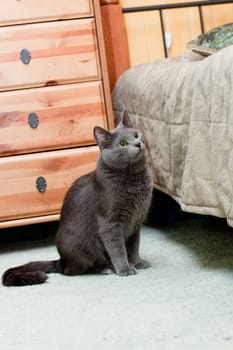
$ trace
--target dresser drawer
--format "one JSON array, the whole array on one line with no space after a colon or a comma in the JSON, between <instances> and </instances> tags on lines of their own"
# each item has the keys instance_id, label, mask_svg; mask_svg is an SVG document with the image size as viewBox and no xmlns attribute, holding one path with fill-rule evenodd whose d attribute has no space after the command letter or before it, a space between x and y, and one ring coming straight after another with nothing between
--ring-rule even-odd
<instances>
[{"instance_id":1,"label":"dresser drawer","mask_svg":"<svg viewBox=\"0 0 233 350\"><path fill-rule=\"evenodd\" d=\"M40 150L56 149L72 147L91 144L95 144L93 136L93 128L97 125L107 127L104 101L102 84L99 80L92 82L88 82L61 86L4 92L0 94L0 157L7 155L34 152Z\"/></svg>"},{"instance_id":2,"label":"dresser drawer","mask_svg":"<svg viewBox=\"0 0 233 350\"><path fill-rule=\"evenodd\" d=\"M100 78L100 69L96 36L95 22L93 18L87 19L73 20L13 26L0 28L0 40L1 44L0 57L0 90L7 90L32 87L35 86L48 86Z\"/></svg>"},{"instance_id":3,"label":"dresser drawer","mask_svg":"<svg viewBox=\"0 0 233 350\"><path fill-rule=\"evenodd\" d=\"M75 179L95 168L98 151L96 146L70 150L49 152L24 156L5 157L0 159L0 221L12 219L33 217L59 213L65 194L72 183ZM45 188L45 192L39 192L38 188L43 191Z\"/></svg>"},{"instance_id":4,"label":"dresser drawer","mask_svg":"<svg viewBox=\"0 0 233 350\"><path fill-rule=\"evenodd\" d=\"M17 0L8 0L6 1L2 0L0 3L0 25L12 24L19 23L27 23L45 21L52 20L72 18L78 18L91 16L93 15L92 2L91 0L58 0L54 1L42 0L25 0L21 1Z\"/></svg>"}]
</instances>

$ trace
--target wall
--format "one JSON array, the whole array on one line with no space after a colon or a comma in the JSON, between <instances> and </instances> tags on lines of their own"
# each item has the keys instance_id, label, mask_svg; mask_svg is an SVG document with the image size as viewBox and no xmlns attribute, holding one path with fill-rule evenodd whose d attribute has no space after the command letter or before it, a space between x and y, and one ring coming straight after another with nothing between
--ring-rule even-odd
<instances>
[{"instance_id":1,"label":"wall","mask_svg":"<svg viewBox=\"0 0 233 350\"><path fill-rule=\"evenodd\" d=\"M130 66L137 64L164 58L164 54L159 15L158 11L124 14L125 23L127 31L130 61ZM187 42L198 36L201 32L198 7L193 8L175 9L163 11L163 17L165 25L165 31L170 31L172 35L171 47L168 50L168 56L171 57L181 54L186 51L185 47ZM232 22L233 20L233 4L225 4L221 5L215 5L202 7L205 31L222 24ZM175 3L187 1L196 1L194 0L120 0L122 7L128 7L168 3Z\"/></svg>"}]
</instances>

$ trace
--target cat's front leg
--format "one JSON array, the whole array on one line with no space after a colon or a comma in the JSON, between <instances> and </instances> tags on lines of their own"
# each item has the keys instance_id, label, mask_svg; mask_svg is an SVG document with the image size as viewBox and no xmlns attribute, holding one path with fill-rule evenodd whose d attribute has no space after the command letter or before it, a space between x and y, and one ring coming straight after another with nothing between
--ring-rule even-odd
<instances>
[{"instance_id":1,"label":"cat's front leg","mask_svg":"<svg viewBox=\"0 0 233 350\"><path fill-rule=\"evenodd\" d=\"M103 243L109 257L116 273L121 276L135 275L137 273L135 267L129 264L127 254L123 233L123 227L118 224L112 224L106 226L99 231L99 235Z\"/></svg>"},{"instance_id":2,"label":"cat's front leg","mask_svg":"<svg viewBox=\"0 0 233 350\"><path fill-rule=\"evenodd\" d=\"M140 233L140 228L137 228L133 234L128 240L126 245L129 263L135 267L137 269L145 269L151 266L149 262L145 260L141 259L141 258L139 254Z\"/></svg>"}]
</instances>

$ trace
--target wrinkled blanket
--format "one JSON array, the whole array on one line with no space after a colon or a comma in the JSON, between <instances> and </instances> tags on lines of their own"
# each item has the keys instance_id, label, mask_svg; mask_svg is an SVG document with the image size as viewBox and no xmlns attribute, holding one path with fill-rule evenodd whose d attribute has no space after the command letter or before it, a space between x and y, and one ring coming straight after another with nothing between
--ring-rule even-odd
<instances>
[{"instance_id":1,"label":"wrinkled blanket","mask_svg":"<svg viewBox=\"0 0 233 350\"><path fill-rule=\"evenodd\" d=\"M217 216L226 218L229 225L233 227L233 45L202 60L189 61L185 55L179 57L136 66L126 71L119 79L113 92L113 105L115 117L119 119L124 109L127 110L135 126L142 131L146 142L149 147L149 155L152 166L154 181L154 187L172 196L180 205L183 211Z\"/></svg>"}]
</instances>

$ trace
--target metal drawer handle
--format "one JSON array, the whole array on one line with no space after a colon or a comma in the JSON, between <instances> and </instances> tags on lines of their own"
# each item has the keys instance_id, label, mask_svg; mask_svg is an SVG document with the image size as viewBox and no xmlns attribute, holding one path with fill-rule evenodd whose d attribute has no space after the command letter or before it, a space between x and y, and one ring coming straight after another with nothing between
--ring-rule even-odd
<instances>
[{"instance_id":1,"label":"metal drawer handle","mask_svg":"<svg viewBox=\"0 0 233 350\"><path fill-rule=\"evenodd\" d=\"M20 55L20 59L22 62L23 63L26 65L30 63L31 59L31 54L29 50L24 48L24 49L21 50Z\"/></svg>"},{"instance_id":2,"label":"metal drawer handle","mask_svg":"<svg viewBox=\"0 0 233 350\"><path fill-rule=\"evenodd\" d=\"M47 183L45 178L41 176L39 176L36 180L36 186L37 190L41 193L44 193L45 192L47 187Z\"/></svg>"},{"instance_id":3,"label":"metal drawer handle","mask_svg":"<svg viewBox=\"0 0 233 350\"><path fill-rule=\"evenodd\" d=\"M33 112L29 114L28 119L28 124L29 124L32 129L33 127L33 129L38 127L39 123L39 118L37 114Z\"/></svg>"}]
</instances>

